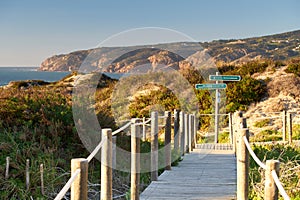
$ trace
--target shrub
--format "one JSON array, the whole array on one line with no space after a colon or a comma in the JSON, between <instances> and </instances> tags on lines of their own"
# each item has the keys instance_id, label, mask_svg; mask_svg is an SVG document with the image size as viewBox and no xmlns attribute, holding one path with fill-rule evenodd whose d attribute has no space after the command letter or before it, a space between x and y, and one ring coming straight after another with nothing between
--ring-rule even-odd
<instances>
[{"instance_id":1,"label":"shrub","mask_svg":"<svg viewBox=\"0 0 300 200\"><path fill-rule=\"evenodd\" d=\"M220 133L218 136L218 142L221 143L230 143L230 141L229 132L222 132L224 133Z\"/></svg>"},{"instance_id":2,"label":"shrub","mask_svg":"<svg viewBox=\"0 0 300 200\"><path fill-rule=\"evenodd\" d=\"M295 75L300 76L300 62L298 63L293 63L289 64L285 71L285 72L290 73L294 73Z\"/></svg>"},{"instance_id":3,"label":"shrub","mask_svg":"<svg viewBox=\"0 0 300 200\"><path fill-rule=\"evenodd\" d=\"M227 106L227 111L229 112L233 112L237 109L245 109L245 105L246 107L252 103L260 101L266 94L266 86L263 81L259 81L248 76L244 77L243 77L241 81L234 83L228 83L228 86L226 92L228 105Z\"/></svg>"},{"instance_id":4,"label":"shrub","mask_svg":"<svg viewBox=\"0 0 300 200\"><path fill-rule=\"evenodd\" d=\"M264 130L254 136L252 140L259 142L276 141L278 141L282 140L282 135L277 132L278 131L268 130Z\"/></svg>"},{"instance_id":5,"label":"shrub","mask_svg":"<svg viewBox=\"0 0 300 200\"><path fill-rule=\"evenodd\" d=\"M254 124L255 127L262 128L269 125L271 121L270 119L263 119L265 120L258 121L257 120Z\"/></svg>"},{"instance_id":6,"label":"shrub","mask_svg":"<svg viewBox=\"0 0 300 200\"><path fill-rule=\"evenodd\" d=\"M278 145L265 145L263 146L255 146L252 148L259 159L264 162L264 161L272 159L279 160L281 163L280 181L282 182L285 189L292 200L300 199L298 183L300 181L300 177L298 175L300 172L300 151L299 147L288 146ZM249 199L252 200L263 199L264 189L264 170L258 167L258 166L255 162L251 156L250 161L250 170L249 179L250 177Z\"/></svg>"}]
</instances>

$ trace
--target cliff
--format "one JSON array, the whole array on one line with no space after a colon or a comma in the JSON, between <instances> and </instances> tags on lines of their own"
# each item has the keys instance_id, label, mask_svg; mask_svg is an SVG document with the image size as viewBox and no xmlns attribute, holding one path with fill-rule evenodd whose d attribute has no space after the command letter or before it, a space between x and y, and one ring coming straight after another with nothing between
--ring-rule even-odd
<instances>
[{"instance_id":1,"label":"cliff","mask_svg":"<svg viewBox=\"0 0 300 200\"><path fill-rule=\"evenodd\" d=\"M94 49L72 52L68 54L56 55L49 58L42 62L39 70L46 71L71 71L78 70L84 61L88 56L88 63L84 63L93 71L112 72L126 73L138 66L146 64L150 64L154 66L161 64L177 69L184 67L185 63L181 62L183 58L171 52L164 50L165 48L171 49L182 50L188 52L204 51L210 55L215 62L228 63L242 63L257 59L262 59L285 60L300 55L300 30L296 31L261 37L242 39L222 40L218 40L210 42L198 43L183 43L185 42L152 45L131 47L103 47ZM123 55L123 52L130 52ZM199 48L199 44L204 48ZM117 59L113 60L116 55Z\"/></svg>"}]
</instances>

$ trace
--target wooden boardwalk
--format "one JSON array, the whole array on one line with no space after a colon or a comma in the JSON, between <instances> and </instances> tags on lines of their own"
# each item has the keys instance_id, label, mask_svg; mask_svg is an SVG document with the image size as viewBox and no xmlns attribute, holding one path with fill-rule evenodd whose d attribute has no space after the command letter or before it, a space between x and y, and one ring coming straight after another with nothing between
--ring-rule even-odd
<instances>
[{"instance_id":1,"label":"wooden boardwalk","mask_svg":"<svg viewBox=\"0 0 300 200\"><path fill-rule=\"evenodd\" d=\"M180 200L184 199L197 200L229 200L236 199L236 160L232 150L197 149L194 149L194 151L185 155L183 161L181 161L177 167L173 167L171 171L165 171L158 179L158 181L153 181L144 191L140 196L141 200L168 200L173 199Z\"/></svg>"}]
</instances>

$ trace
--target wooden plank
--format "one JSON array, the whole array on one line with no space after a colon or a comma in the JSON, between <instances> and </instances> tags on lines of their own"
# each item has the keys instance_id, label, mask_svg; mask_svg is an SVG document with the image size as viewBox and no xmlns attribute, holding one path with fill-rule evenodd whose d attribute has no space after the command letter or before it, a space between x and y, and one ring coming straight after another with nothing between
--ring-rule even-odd
<instances>
[{"instance_id":1,"label":"wooden plank","mask_svg":"<svg viewBox=\"0 0 300 200\"><path fill-rule=\"evenodd\" d=\"M236 199L236 160L233 151L219 150L194 149L194 151L185 155L183 160L177 167L173 167L171 171L166 171L159 177L157 181L153 181L144 191L140 196L140 200L153 200L178 199L217 200L227 200Z\"/></svg>"}]
</instances>

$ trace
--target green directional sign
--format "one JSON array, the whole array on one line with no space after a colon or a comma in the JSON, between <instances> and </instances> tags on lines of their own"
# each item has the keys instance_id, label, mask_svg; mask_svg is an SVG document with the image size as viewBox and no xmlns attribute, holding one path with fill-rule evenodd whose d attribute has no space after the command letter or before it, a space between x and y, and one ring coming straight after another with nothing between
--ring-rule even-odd
<instances>
[{"instance_id":1,"label":"green directional sign","mask_svg":"<svg viewBox=\"0 0 300 200\"><path fill-rule=\"evenodd\" d=\"M224 83L220 83L218 84L196 84L195 87L197 89L224 89L228 86Z\"/></svg>"},{"instance_id":2,"label":"green directional sign","mask_svg":"<svg viewBox=\"0 0 300 200\"><path fill-rule=\"evenodd\" d=\"M220 81L240 81L241 79L242 78L238 75L209 75L209 80Z\"/></svg>"}]
</instances>

